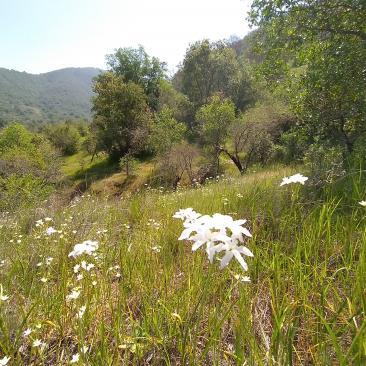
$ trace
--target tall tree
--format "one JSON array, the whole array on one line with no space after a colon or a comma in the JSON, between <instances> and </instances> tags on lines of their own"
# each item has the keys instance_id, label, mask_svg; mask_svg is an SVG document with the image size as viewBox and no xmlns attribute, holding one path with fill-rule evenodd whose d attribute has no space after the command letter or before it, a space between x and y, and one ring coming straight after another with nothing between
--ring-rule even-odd
<instances>
[{"instance_id":1,"label":"tall tree","mask_svg":"<svg viewBox=\"0 0 366 366\"><path fill-rule=\"evenodd\" d=\"M147 103L147 98L142 87L131 81L125 83L121 76L107 72L97 77L94 83L93 89L96 95L93 100L93 105L94 117L92 125L92 129L96 137L96 150L107 152L112 160L118 160L127 153L136 153L141 152L145 148L151 123L151 115Z\"/></svg>"},{"instance_id":2,"label":"tall tree","mask_svg":"<svg viewBox=\"0 0 366 366\"><path fill-rule=\"evenodd\" d=\"M352 152L357 138L366 132L366 75L365 70L366 48L366 3L362 0L281 0L277 1L267 0L255 0L252 5L250 16L253 24L260 27L261 35L258 45L264 57L262 71L268 80L277 84L286 77L286 70L292 70L297 67L297 76L293 74L289 95L292 97L292 104L299 118L300 131L308 137L309 143L319 143L328 142L343 146L346 151Z\"/></svg>"},{"instance_id":3,"label":"tall tree","mask_svg":"<svg viewBox=\"0 0 366 366\"><path fill-rule=\"evenodd\" d=\"M160 91L159 85L160 81L166 77L166 65L158 60L156 57L150 57L141 45L138 49L128 48L120 48L115 51L115 53L107 55L107 63L111 71L120 76L125 83L132 82L141 86L147 96L147 100L150 107L154 110L157 108Z\"/></svg>"},{"instance_id":4,"label":"tall tree","mask_svg":"<svg viewBox=\"0 0 366 366\"><path fill-rule=\"evenodd\" d=\"M235 51L224 42L219 42L211 43L207 40L203 40L192 44L186 53L181 70L176 75L176 84L179 85L182 92L186 94L197 109L204 104L208 103L210 97L216 93L220 93L234 100L238 108L246 108L246 103L250 103L250 99L247 95L252 95L250 81L246 72L238 60Z\"/></svg>"}]
</instances>

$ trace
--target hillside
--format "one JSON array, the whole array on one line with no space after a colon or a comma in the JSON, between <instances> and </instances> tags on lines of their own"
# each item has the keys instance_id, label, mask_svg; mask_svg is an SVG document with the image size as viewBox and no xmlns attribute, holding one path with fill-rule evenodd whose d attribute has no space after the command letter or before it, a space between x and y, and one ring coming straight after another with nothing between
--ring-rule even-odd
<instances>
[{"instance_id":1,"label":"hillside","mask_svg":"<svg viewBox=\"0 0 366 366\"><path fill-rule=\"evenodd\" d=\"M67 68L37 75L0 68L0 122L5 123L16 120L28 124L35 124L44 121L48 121L52 122L70 118L90 118L90 99L92 94L91 85L92 79L102 70L94 68Z\"/></svg>"}]
</instances>

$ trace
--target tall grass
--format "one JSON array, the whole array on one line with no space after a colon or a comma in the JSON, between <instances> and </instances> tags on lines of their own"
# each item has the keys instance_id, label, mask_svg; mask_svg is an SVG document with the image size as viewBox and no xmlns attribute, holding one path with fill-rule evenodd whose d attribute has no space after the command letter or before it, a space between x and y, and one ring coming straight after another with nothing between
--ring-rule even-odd
<instances>
[{"instance_id":1,"label":"tall grass","mask_svg":"<svg viewBox=\"0 0 366 366\"><path fill-rule=\"evenodd\" d=\"M79 364L96 365L362 365L366 363L365 285L366 281L366 210L357 203L366 193L358 176L354 178L348 198L333 192L315 202L310 202L305 188L295 186L279 187L280 180L289 171L277 169L234 180L216 182L196 189L166 193L152 190L112 200L87 195L78 201L54 212L50 206L42 215L3 218L0 231L0 274L3 291L10 299L0 302L0 349L3 354L11 357L10 365L61 365L70 363L73 354L80 353ZM177 240L181 231L181 222L172 218L175 211L187 206L206 214L219 212L246 219L254 238L247 242L255 257L248 260L249 272L244 274L239 265L233 262L221 271L217 263L209 264L203 251L191 252L191 245ZM68 258L74 245L87 239L99 240L98 258ZM73 269L83 259L96 265L90 272L83 271L83 279L78 281ZM71 302L65 299L74 287L80 287L80 296ZM39 227L35 227L35 220L51 215L54 221ZM48 236L43 233L48 225L63 232ZM236 274L250 275L251 283L243 283ZM36 338L45 343L44 347L31 347ZM87 310L80 320L76 315L84 304ZM23 331L31 327L32 333L24 338ZM45 265L46 257L54 257L50 265ZM89 351L83 353L84 345Z\"/></svg>"}]
</instances>

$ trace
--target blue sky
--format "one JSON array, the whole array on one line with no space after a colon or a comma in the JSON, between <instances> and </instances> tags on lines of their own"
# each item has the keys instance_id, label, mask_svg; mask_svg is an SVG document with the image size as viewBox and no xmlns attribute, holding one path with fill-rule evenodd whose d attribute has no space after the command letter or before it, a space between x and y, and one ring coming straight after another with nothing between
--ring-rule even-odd
<instances>
[{"instance_id":1,"label":"blue sky","mask_svg":"<svg viewBox=\"0 0 366 366\"><path fill-rule=\"evenodd\" d=\"M243 36L249 32L246 16L251 0L80 0L0 0L0 67L35 73L45 72L66 67L105 67L105 55L120 47L136 47L140 44L144 46L149 54L156 56L167 63L171 71L181 61L190 42L205 38L213 40L227 38L232 35Z\"/></svg>"}]
</instances>

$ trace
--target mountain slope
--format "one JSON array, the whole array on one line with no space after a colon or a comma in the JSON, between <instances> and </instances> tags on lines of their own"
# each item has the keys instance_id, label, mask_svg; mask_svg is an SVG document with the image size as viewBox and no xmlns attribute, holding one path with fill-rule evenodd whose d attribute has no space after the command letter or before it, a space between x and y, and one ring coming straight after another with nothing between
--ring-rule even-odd
<instances>
[{"instance_id":1,"label":"mountain slope","mask_svg":"<svg viewBox=\"0 0 366 366\"><path fill-rule=\"evenodd\" d=\"M0 124L16 120L28 124L35 124L43 122L54 122L70 118L89 118L91 105L90 99L92 95L91 85L92 79L100 73L101 69L91 68L67 68L37 75L0 68Z\"/></svg>"}]
</instances>

